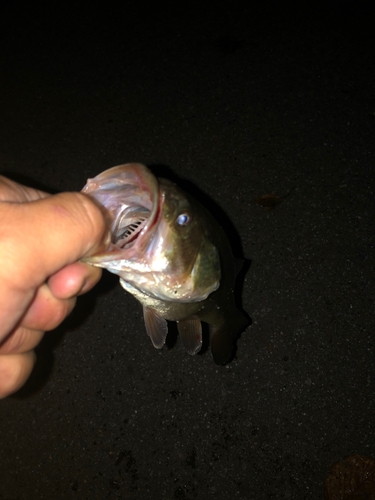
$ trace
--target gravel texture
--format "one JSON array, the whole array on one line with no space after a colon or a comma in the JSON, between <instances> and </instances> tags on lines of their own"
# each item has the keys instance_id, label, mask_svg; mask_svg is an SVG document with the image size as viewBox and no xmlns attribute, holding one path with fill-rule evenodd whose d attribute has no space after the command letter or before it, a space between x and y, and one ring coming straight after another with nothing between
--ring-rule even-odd
<instances>
[{"instance_id":1,"label":"gravel texture","mask_svg":"<svg viewBox=\"0 0 375 500\"><path fill-rule=\"evenodd\" d=\"M211 208L227 231L237 255L247 259L241 279L242 305L253 321L238 341L235 359L226 367L215 366L208 348L194 358L185 353L174 332L161 352L153 348L144 328L141 306L119 286L117 278L106 272L97 288L79 300L74 312L56 331L48 333L38 349L38 364L28 384L18 394L0 402L0 500L57 499L222 500L321 499L328 468L349 454L375 456L374 260L375 99L373 25L365 11L348 12L311 9L303 12L267 7L196 7L147 8L140 5L115 10L77 1L74 9L40 9L32 3L24 10L7 10L0 20L2 47L0 82L0 172L16 180L54 192L80 190L88 178L114 165L131 161L145 162L156 173L172 178ZM254 202L259 196L274 193L282 202L270 211Z\"/></svg>"}]
</instances>

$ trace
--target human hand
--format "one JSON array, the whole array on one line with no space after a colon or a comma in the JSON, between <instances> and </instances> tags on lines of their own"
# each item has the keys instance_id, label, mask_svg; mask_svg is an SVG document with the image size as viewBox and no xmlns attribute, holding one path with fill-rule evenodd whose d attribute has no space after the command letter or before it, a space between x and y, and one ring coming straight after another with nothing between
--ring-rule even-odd
<instances>
[{"instance_id":1,"label":"human hand","mask_svg":"<svg viewBox=\"0 0 375 500\"><path fill-rule=\"evenodd\" d=\"M73 309L77 296L86 293L98 282L101 276L101 269L82 263L79 259L103 251L109 246L110 236L107 228L103 209L88 196L80 193L64 193L53 195L18 184L0 175L0 398L5 397L19 389L29 377L35 362L34 349L43 337L44 333L57 327Z\"/></svg>"}]
</instances>

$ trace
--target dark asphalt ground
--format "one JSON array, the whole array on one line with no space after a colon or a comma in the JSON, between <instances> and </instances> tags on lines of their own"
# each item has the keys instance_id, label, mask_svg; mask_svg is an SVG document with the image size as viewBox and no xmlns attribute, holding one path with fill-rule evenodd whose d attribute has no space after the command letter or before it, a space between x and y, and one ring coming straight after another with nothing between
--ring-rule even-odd
<instances>
[{"instance_id":1,"label":"dark asphalt ground","mask_svg":"<svg viewBox=\"0 0 375 500\"><path fill-rule=\"evenodd\" d=\"M74 312L56 331L47 334L38 351L38 364L28 384L18 394L0 402L0 500L57 499L198 499L321 499L329 468L347 455L357 454L375 457L374 256L374 195L375 123L373 22L366 11L297 11L267 7L189 8L181 14L176 10L139 6L115 11L108 5L101 11L79 1L74 10L54 13L30 5L26 11L1 14L0 131L0 171L13 179L54 192L80 190L88 178L114 165L131 161L143 162L178 182L214 210L232 241L236 255L249 259L242 277L242 305L253 321L238 341L235 360L223 368L214 364L209 350L191 358L174 334L162 351L155 350L145 332L140 304L120 287L115 276L105 273L99 287L80 299ZM269 212L253 200L269 192L282 197L282 202Z\"/></svg>"}]
</instances>

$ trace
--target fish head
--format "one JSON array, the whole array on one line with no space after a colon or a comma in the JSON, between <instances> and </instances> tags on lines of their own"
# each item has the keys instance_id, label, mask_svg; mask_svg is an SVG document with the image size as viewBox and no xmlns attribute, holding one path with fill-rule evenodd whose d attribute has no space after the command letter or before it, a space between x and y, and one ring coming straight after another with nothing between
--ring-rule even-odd
<instances>
[{"instance_id":1,"label":"fish head","mask_svg":"<svg viewBox=\"0 0 375 500\"><path fill-rule=\"evenodd\" d=\"M204 209L177 186L168 180L156 178L144 165L133 163L114 167L89 180L82 191L95 199L107 209L111 223L112 242L109 248L106 252L85 258L85 262L105 268L121 277L124 281L150 297L167 301L191 303L203 301L219 287L221 274L219 252L210 240Z\"/></svg>"}]
</instances>

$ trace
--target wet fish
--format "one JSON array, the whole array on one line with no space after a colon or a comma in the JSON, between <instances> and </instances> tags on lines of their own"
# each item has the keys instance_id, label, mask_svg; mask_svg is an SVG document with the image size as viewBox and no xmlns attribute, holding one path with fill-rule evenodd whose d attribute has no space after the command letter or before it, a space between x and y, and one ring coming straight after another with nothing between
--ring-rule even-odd
<instances>
[{"instance_id":1,"label":"wet fish","mask_svg":"<svg viewBox=\"0 0 375 500\"><path fill-rule=\"evenodd\" d=\"M160 349L164 345L168 331L167 320L176 321L179 334L188 353L195 354L202 348L202 321L209 324L211 351L216 364L226 364L232 357L234 339L250 324L246 316L236 308L233 290L238 269L238 260L233 257L227 237L221 227L206 209L173 183L165 179L157 179L143 164L131 163L111 168L88 180L82 191L94 198L106 208L111 218L112 243L106 252L84 259L90 264L104 268L118 275L123 288L135 296L142 304L146 330L154 346Z\"/></svg>"}]
</instances>

